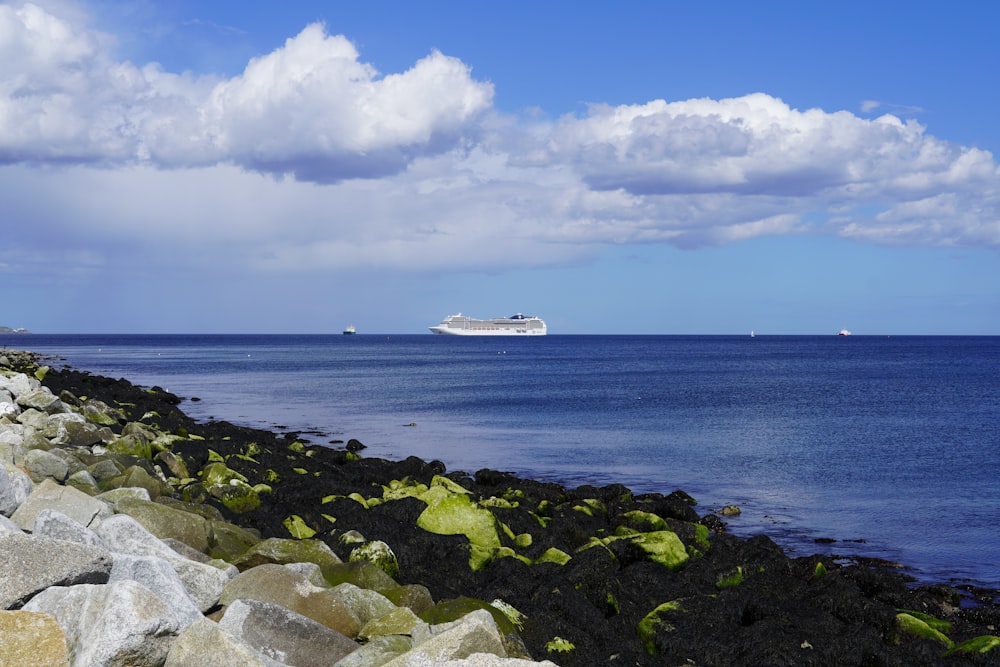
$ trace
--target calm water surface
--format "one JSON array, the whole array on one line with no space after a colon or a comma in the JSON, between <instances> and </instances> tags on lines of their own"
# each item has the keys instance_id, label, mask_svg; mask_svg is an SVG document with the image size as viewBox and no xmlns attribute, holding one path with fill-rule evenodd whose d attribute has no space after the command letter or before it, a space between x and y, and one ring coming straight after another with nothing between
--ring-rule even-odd
<instances>
[{"instance_id":1,"label":"calm water surface","mask_svg":"<svg viewBox=\"0 0 1000 667\"><path fill-rule=\"evenodd\" d=\"M874 556L902 562L925 581L958 580L999 589L1000 519L1000 337L560 336L528 339L458 338L428 335L284 336L32 336L0 337L0 343L64 357L74 367L203 400L182 406L192 417L224 419L252 426L301 431L316 444L354 437L369 445L365 455L399 458L411 455L444 461L450 470L500 469L572 485L622 483L639 492L684 490L699 499L701 514L731 503L741 506L743 515L728 522L736 534L767 533L794 555L821 553ZM833 545L817 544L816 538L835 538Z\"/></svg>"}]
</instances>

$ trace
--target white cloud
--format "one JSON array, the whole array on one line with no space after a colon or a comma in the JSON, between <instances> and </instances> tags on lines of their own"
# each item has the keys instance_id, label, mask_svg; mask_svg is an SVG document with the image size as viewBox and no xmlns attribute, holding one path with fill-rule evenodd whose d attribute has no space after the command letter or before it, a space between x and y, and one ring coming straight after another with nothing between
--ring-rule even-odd
<instances>
[{"instance_id":1,"label":"white cloud","mask_svg":"<svg viewBox=\"0 0 1000 667\"><path fill-rule=\"evenodd\" d=\"M170 168L230 163L266 173L292 173L302 180L333 182L349 178L381 176L400 171L416 156L446 150L457 143L492 102L492 85L472 79L469 68L456 59L434 51L405 72L381 77L371 66L359 61L357 52L345 37L327 35L322 24L311 24L276 51L251 61L242 75L225 81L166 73L156 63L141 67L112 61L101 34L76 27L32 4L17 8L0 4L0 59L18 65L0 70L0 162L43 162L144 163Z\"/></svg>"},{"instance_id":2,"label":"white cloud","mask_svg":"<svg viewBox=\"0 0 1000 667\"><path fill-rule=\"evenodd\" d=\"M934 138L917 122L889 115L867 120L846 111L798 110L764 93L728 99L656 100L634 105L593 105L582 116L511 118L492 112L492 84L474 79L466 63L434 51L402 73L381 74L363 60L351 42L313 23L277 49L252 60L240 75L226 80L170 73L155 63L136 65L112 60L107 36L29 4L15 8L0 4L0 61L11 65L0 69L0 165L0 218L22 227L20 244L54 244L85 253L91 267L105 254L139 254L149 263L176 266L220 265L281 271L388 266L421 271L490 270L583 262L606 244L670 243L680 247L726 244L764 235L827 233L878 243L1000 246L1000 176L992 154Z\"/></svg>"}]
</instances>

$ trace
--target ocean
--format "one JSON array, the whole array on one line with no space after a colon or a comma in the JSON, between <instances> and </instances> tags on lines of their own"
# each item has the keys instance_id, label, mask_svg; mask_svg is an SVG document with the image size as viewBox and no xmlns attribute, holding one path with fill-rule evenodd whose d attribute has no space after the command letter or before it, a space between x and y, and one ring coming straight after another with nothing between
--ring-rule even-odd
<instances>
[{"instance_id":1,"label":"ocean","mask_svg":"<svg viewBox=\"0 0 1000 667\"><path fill-rule=\"evenodd\" d=\"M767 534L792 555L866 556L902 563L918 581L1000 588L1000 337L834 336L550 336L526 339L448 337L429 335L0 335L0 345L62 357L61 364L150 387L158 385L187 399L181 407L196 420L220 419L278 431L294 430L314 445L356 438L366 445L365 455L396 459L411 455L443 461L450 471L492 468L568 485L622 483L636 492L686 491L697 499L700 515L736 504L743 514L725 519L735 535Z\"/></svg>"}]
</instances>

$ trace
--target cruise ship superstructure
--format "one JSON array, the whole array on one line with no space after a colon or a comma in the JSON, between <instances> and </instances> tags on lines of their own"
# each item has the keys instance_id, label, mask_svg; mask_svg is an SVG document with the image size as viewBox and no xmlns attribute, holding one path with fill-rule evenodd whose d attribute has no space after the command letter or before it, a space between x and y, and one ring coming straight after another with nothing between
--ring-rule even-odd
<instances>
[{"instance_id":1,"label":"cruise ship superstructure","mask_svg":"<svg viewBox=\"0 0 1000 667\"><path fill-rule=\"evenodd\" d=\"M435 334L473 336L538 336L547 334L547 328L545 322L536 316L526 316L520 313L505 318L477 319L459 314L445 317L440 324L428 328Z\"/></svg>"}]
</instances>

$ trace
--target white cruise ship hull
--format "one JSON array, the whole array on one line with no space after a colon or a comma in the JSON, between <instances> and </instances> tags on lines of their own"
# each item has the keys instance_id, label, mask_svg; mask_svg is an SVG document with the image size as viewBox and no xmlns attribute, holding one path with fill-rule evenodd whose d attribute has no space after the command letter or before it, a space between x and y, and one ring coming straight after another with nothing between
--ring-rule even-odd
<instances>
[{"instance_id":1,"label":"white cruise ship hull","mask_svg":"<svg viewBox=\"0 0 1000 667\"><path fill-rule=\"evenodd\" d=\"M519 314L506 318L497 318L482 320L469 317L459 314L446 317L439 325L428 327L432 333L442 335L471 336L542 336L547 334L547 327L544 321L537 317L525 316Z\"/></svg>"}]
</instances>

